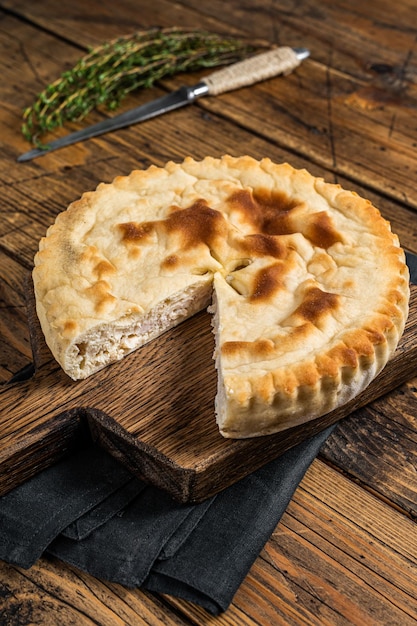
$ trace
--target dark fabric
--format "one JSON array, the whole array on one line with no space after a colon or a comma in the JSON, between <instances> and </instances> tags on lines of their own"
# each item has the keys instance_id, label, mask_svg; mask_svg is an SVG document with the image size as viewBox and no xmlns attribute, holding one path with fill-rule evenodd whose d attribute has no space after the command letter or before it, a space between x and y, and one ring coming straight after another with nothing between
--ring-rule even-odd
<instances>
[{"instance_id":1,"label":"dark fabric","mask_svg":"<svg viewBox=\"0 0 417 626\"><path fill-rule=\"evenodd\" d=\"M124 510L91 534L84 540L75 542L59 536L51 545L48 552L89 572L97 577L117 582L129 587L140 587L148 575L162 548L193 509L193 505L185 505L174 502L167 494L155 488L148 487L129 505Z\"/></svg>"},{"instance_id":2,"label":"dark fabric","mask_svg":"<svg viewBox=\"0 0 417 626\"><path fill-rule=\"evenodd\" d=\"M169 559L156 562L143 586L149 590L174 595L201 605L215 615L226 610L247 573L284 513L299 483L324 442L333 430L333 425L313 438L301 444L231 487L218 494L200 523L178 552Z\"/></svg>"},{"instance_id":3,"label":"dark fabric","mask_svg":"<svg viewBox=\"0 0 417 626\"><path fill-rule=\"evenodd\" d=\"M28 568L34 564L54 538L71 523L82 516L132 480L132 476L116 461L102 450L92 446L81 450L55 465L40 473L17 488L0 498L0 559Z\"/></svg>"},{"instance_id":4,"label":"dark fabric","mask_svg":"<svg viewBox=\"0 0 417 626\"><path fill-rule=\"evenodd\" d=\"M47 552L102 579L118 582L130 588L139 587L180 597L198 604L215 615L226 610L249 569L280 519L302 477L333 428L331 427L215 496L198 505L185 505L174 502L167 494L134 478L116 461L93 444L40 474L0 499L0 559L29 568L43 552Z\"/></svg>"},{"instance_id":5,"label":"dark fabric","mask_svg":"<svg viewBox=\"0 0 417 626\"><path fill-rule=\"evenodd\" d=\"M121 511L141 493L145 489L146 484L132 477L130 480L114 493L112 493L96 506L77 519L64 529L61 534L69 539L80 540L87 538L92 532L104 524Z\"/></svg>"},{"instance_id":6,"label":"dark fabric","mask_svg":"<svg viewBox=\"0 0 417 626\"><path fill-rule=\"evenodd\" d=\"M417 284L417 255L413 253L406 251L406 258L407 264L409 268L410 274L410 282L413 284Z\"/></svg>"}]
</instances>

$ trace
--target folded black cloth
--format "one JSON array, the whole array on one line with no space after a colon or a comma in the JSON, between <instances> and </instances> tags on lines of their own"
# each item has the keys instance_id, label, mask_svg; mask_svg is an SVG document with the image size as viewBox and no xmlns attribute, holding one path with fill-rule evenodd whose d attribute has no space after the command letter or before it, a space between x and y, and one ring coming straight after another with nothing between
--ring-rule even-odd
<instances>
[{"instance_id":1,"label":"folded black cloth","mask_svg":"<svg viewBox=\"0 0 417 626\"><path fill-rule=\"evenodd\" d=\"M109 455L92 445L73 454L65 460L38 474L0 499L0 559L28 568L39 558L51 542L68 526L79 520L82 524L83 516L88 512L93 515L96 507L104 507L110 502L111 512L107 511L107 519L112 516L130 500L126 496L129 487L138 493L144 485L137 485L129 472ZM126 498L117 506L118 501L124 493ZM106 517L101 517L103 524Z\"/></svg>"},{"instance_id":2,"label":"folded black cloth","mask_svg":"<svg viewBox=\"0 0 417 626\"><path fill-rule=\"evenodd\" d=\"M44 553L49 553L97 577L122 584L131 588L138 587L183 598L200 605L215 615L227 609L245 576L279 521L304 474L334 427L333 426L288 451L277 459L215 496L197 505L179 504L164 492L135 478L121 465L104 451L91 444L29 480L0 499L0 559L28 568Z\"/></svg>"},{"instance_id":3,"label":"folded black cloth","mask_svg":"<svg viewBox=\"0 0 417 626\"><path fill-rule=\"evenodd\" d=\"M413 284L417 284L417 255L411 252L407 251L405 252L406 256L406 260L410 273L410 282Z\"/></svg>"}]
</instances>

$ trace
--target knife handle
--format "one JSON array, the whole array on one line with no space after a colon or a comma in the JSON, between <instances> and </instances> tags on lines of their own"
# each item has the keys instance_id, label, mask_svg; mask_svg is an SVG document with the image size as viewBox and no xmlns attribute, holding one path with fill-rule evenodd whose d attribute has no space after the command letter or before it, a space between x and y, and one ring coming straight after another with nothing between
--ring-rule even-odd
<instances>
[{"instance_id":1,"label":"knife handle","mask_svg":"<svg viewBox=\"0 0 417 626\"><path fill-rule=\"evenodd\" d=\"M258 55L254 56L212 73L208 76L201 79L208 87L208 93L211 95L216 95L230 91L241 87L248 86L261 81L275 76L279 74L288 74L301 63L301 58L293 48L289 47L280 47Z\"/></svg>"}]
</instances>

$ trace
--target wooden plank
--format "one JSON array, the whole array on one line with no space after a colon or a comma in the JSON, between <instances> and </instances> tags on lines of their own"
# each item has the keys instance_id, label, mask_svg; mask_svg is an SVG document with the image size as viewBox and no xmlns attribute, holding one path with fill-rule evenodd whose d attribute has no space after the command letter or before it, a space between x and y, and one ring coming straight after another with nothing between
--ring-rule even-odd
<instances>
[{"instance_id":1,"label":"wooden plank","mask_svg":"<svg viewBox=\"0 0 417 626\"><path fill-rule=\"evenodd\" d=\"M415 219L414 214L400 204L374 193L341 177L336 178L316 166L312 166L305 160L268 143L260 138L255 138L243 129L233 129L232 123L218 118L205 118L200 109L188 108L175 114L176 125L172 124L170 117L166 116L153 121L151 125L145 124L103 139L98 142L89 142L78 149L83 152L85 159L82 167L73 169L70 176L67 169L61 169L68 151L57 152L41 159L30 167L30 171L39 173L29 177L25 168L16 171L15 177L22 176L22 181L16 180L13 186L7 186L4 201L1 244L15 256L19 255L30 266L40 238L58 214L85 191L93 189L102 180L109 182L117 175L129 172L136 167L146 167L153 162L162 166L168 159L181 160L186 153L200 159L208 152L218 157L223 152L217 146L222 145L229 153L238 154L243 145L248 153L258 159L266 155L276 161L289 161L296 167L308 167L313 174L324 176L331 182L335 179L346 188L352 189L361 195L369 198L391 222L393 230L399 235L403 245L412 250L417 250L417 231L409 227L410 221ZM195 137L204 134L209 138L207 143L195 148ZM178 147L178 135L183 140L183 151ZM161 138L157 146L153 143L155 135ZM111 149L114 156L108 157ZM39 170L45 173L40 177Z\"/></svg>"},{"instance_id":2,"label":"wooden plank","mask_svg":"<svg viewBox=\"0 0 417 626\"><path fill-rule=\"evenodd\" d=\"M336 579L341 571L346 572L347 578L343 591L346 618L351 619L349 615L349 601L367 613L378 623L412 624L417 618L417 596L415 583L417 572L417 542L415 538L415 523L398 512L334 470L317 461L307 473L299 491L290 506L283 522L290 532L302 537L300 555L306 550L302 559L302 571L296 572L297 580L302 581L303 572L308 569L313 577ZM271 551L267 550L268 557L272 560L277 545L286 552L289 547L279 532L274 537ZM363 622L358 612L356 619L358 623L367 623L366 618ZM318 555L318 560L311 559L311 550ZM292 560L296 570L300 560L296 558ZM391 586L394 579L397 588L394 594ZM377 611L371 597L376 598ZM334 561L332 566L327 560ZM340 588L336 585L333 592Z\"/></svg>"},{"instance_id":3,"label":"wooden plank","mask_svg":"<svg viewBox=\"0 0 417 626\"><path fill-rule=\"evenodd\" d=\"M243 0L238 6L234 4L227 6L220 0L215 0L201 7L198 0L183 0L183 4L209 17L221 16L222 22L232 28L238 25L250 31L252 37L262 37L278 45L306 46L312 51L312 59L328 68L330 82L335 74L355 79L356 87L353 92L362 108L376 109L402 98L405 92L415 87L416 59L413 53L415 42L415 30L411 25L415 23L415 0L403 0L393 20L382 17L393 15L392 3L387 0L376 0L371 3L347 2L343 0L321 0L319 4L314 0L302 0L296 4L290 0L283 0L278 3L261 0L254 6L252 0ZM319 133L322 127L318 126L314 130ZM325 89L323 97L329 92Z\"/></svg>"},{"instance_id":4,"label":"wooden plank","mask_svg":"<svg viewBox=\"0 0 417 626\"><path fill-rule=\"evenodd\" d=\"M27 320L26 304L23 291L23 284L26 271L21 265L3 253L0 247L0 266L2 270L0 277L0 384L9 380L16 371L29 364L32 358Z\"/></svg>"},{"instance_id":5,"label":"wooden plank","mask_svg":"<svg viewBox=\"0 0 417 626\"><path fill-rule=\"evenodd\" d=\"M266 155L277 161L287 160L297 167L307 167L314 175L321 175L370 198L392 222L406 248L417 250L417 232L408 225L414 217L408 208L370 191L369 185L378 185L378 175L383 178L389 194L403 202L409 192L414 196L414 178L409 175L409 167L415 157L412 132L406 127L398 135L398 144L389 136L390 148L387 155L378 149L388 140L387 127L390 117L386 111L370 113L375 131L371 144L365 136L367 125L359 110L346 111L341 101L338 106L338 128L349 123L349 142L340 136L341 158L346 165L354 142L354 158L367 153L369 158L358 177L351 167L345 167L347 178L326 169L330 162L321 156L331 152L324 132L317 141L310 122L306 130L302 115L307 113L299 102L310 101L308 115L311 122L315 115L325 116L327 109L323 104L322 93L325 78L322 69L315 63L307 73L308 85L299 78L298 72L307 72L303 64L296 75L251 88L249 104L239 91L214 100L204 99L197 105L147 123L57 152L29 164L13 163L13 157L28 147L20 134L20 112L27 103L24 95L32 92L31 99L44 83L56 76L57 70L79 55L79 51L63 42L56 42L54 38L8 16L3 22L8 35L0 37L4 50L13 43L7 86L1 97L9 116L2 138L5 142L8 158L0 154L1 176L6 185L4 220L0 228L9 228L10 235L4 235L3 245L13 253L26 254L25 262L30 263L36 248L36 240L41 237L58 212L65 209L68 203L103 180L110 181L115 175L128 172L135 167L147 167L150 163L163 164L169 159L180 160L188 153L198 159L208 154L218 156L226 152L239 155L243 151L259 158ZM163 93L159 88L127 98L125 109ZM39 46L22 51L18 40L32 41ZM25 90L16 100L16 93L24 75ZM388 164L391 158L404 159L401 167ZM33 72L33 66L42 66L44 79ZM295 105L294 100L299 91L306 94ZM89 117L92 123L102 117L97 113ZM15 241L13 234L17 227L22 232ZM355 178L365 180L366 187L351 179ZM28 233L34 236L33 244L28 245ZM402 144L409 142L410 149L404 151ZM195 139L203 136L205 141L199 142ZM80 127L74 124L66 130ZM377 121L380 115L385 123ZM310 158L323 165L312 163ZM186 78L192 82L194 75ZM235 121L243 128L236 128Z\"/></svg>"},{"instance_id":6,"label":"wooden plank","mask_svg":"<svg viewBox=\"0 0 417 626\"><path fill-rule=\"evenodd\" d=\"M265 1L254 13L247 4L236 13L235 6L228 12L223 3L221 12L216 11L215 2L198 25L223 30L225 24L239 24L243 35L250 24L252 37L258 23L264 28L265 11L269 13L272 21L283 18L284 24L291 25L292 41L296 32L312 48L313 54L295 73L284 80L267 81L264 85L210 99L205 99L198 105L225 116L272 141L291 149L320 165L372 188L381 190L398 200L417 208L414 178L410 173L414 167L417 132L408 112L416 106L417 90L412 79L416 69L411 53L414 37L409 29L396 28L390 35L395 38L394 57L381 56L381 42L388 36L385 27L372 22L373 12L362 17L342 3L335 9L326 5L328 22L320 19L321 11L314 10L313 3L305 1L296 13L282 6L275 10ZM106 12L89 4L87 14L80 1L72 3L56 21L51 1L39 4L22 1L12 7L38 23L54 28L62 36L73 36L76 23L78 40L83 43L97 36L102 39L126 32L126 23L109 22ZM334 38L341 24L350 24L355 35L349 35L349 62L346 61L346 36L326 43L325 50L333 43L331 58L328 51L322 60L315 50L323 52L323 28L330 28ZM156 0L145 14L150 26L157 14L164 25L172 25L172 12L167 12L165 0ZM196 25L197 6L192 6L192 11L176 4L175 17L185 26ZM123 0L124 15L132 13L131 31L138 23L138 17L130 0ZM412 4L406 3L401 12L401 22L405 24L414 16ZM315 29L313 39L306 37L304 14L309 15L310 22ZM90 11L101 17L92 24L89 18ZM361 37L371 23L373 36ZM278 42L275 30L273 43L282 43L281 34ZM372 68L385 67L387 71L378 71ZM386 0L379 0L383 11ZM335 52L340 49L340 58Z\"/></svg>"},{"instance_id":7,"label":"wooden plank","mask_svg":"<svg viewBox=\"0 0 417 626\"><path fill-rule=\"evenodd\" d=\"M135 0L121 0L116 11L113 4L99 0L89 0L88 6L81 0L75 0L72 4L64 3L58 10L53 0L44 0L40 3L32 3L27 0L2 0L2 5L5 9L9 9L16 15L20 15L42 28L55 33L57 37L65 39L85 48L95 45L100 45L103 41L125 35L138 30L154 27L163 27L180 26L184 28L200 29L204 28L230 34L242 34L241 24L230 25L223 22L219 17L221 13L216 16L208 15L190 8L181 3L172 4L169 0L156 0L153 4L149 3L139 11ZM227 4L222 8L227 11ZM259 37L265 41L265 36Z\"/></svg>"},{"instance_id":8,"label":"wooden plank","mask_svg":"<svg viewBox=\"0 0 417 626\"><path fill-rule=\"evenodd\" d=\"M101 43L106 38L122 35L133 30L157 25L164 26L180 25L193 28L204 27L215 27L223 32L246 33L249 37L267 40L277 44L310 47L319 62L331 65L339 71L353 76L366 83L374 75L393 83L413 76L417 61L409 54L414 45L414 29L415 7L414 0L402 0L400 9L396 13L395 23L380 17L392 15L392 4L387 0L375 0L371 5L328 0L321 0L319 7L314 0L301 0L295 7L292 0L282 0L278 3L272 3L268 0L258 0L255 7L252 0L243 0L237 4L214 0L208 3L202 3L197 0L183 0L173 7L169 0L158 0L146 6L146 11L137 12L137 5L134 0L120 0L117 12L111 3L98 0L90 0L87 6L80 0L76 0L57 9L53 0L45 0L41 3L34 3L27 0L2 0L2 6L63 37L85 46Z\"/></svg>"},{"instance_id":9,"label":"wooden plank","mask_svg":"<svg viewBox=\"0 0 417 626\"><path fill-rule=\"evenodd\" d=\"M326 442L321 451L323 458L330 462L374 493L378 494L413 518L417 518L417 476L416 472L417 462L417 435L416 431L417 379L415 378L403 387L359 410L348 419L341 422L334 433Z\"/></svg>"},{"instance_id":10,"label":"wooden plank","mask_svg":"<svg viewBox=\"0 0 417 626\"><path fill-rule=\"evenodd\" d=\"M276 162L289 161L295 168L307 167L314 175L323 176L330 182L334 181L370 200L378 207L385 218L390 220L393 231L399 235L402 245L413 251L417 251L417 230L409 227L415 218L415 213L399 203L378 194L341 176L335 176L318 166L312 165L307 161L269 143L261 138L255 137L243 129L233 127L231 123L218 117L205 117L200 109L190 108L175 113L175 126L168 115L153 121L151 125L144 124L132 129L120 132L115 136L108 136L98 142L89 142L80 149L84 152L85 161L82 167L72 169L70 177L67 170L61 171L68 151L57 152L41 159L31 167L48 172L43 176L35 179L25 178L20 182L16 181L4 199L4 207L9 207L15 223L17 219L20 233L16 233L11 224L9 236L3 238L3 244L15 254L24 255L27 264L31 263L40 238L59 212L65 210L70 201L77 199L84 191L93 190L100 181L109 182L118 174L126 174L136 168L146 168L152 163L163 165L169 160L181 161L187 153L198 159L210 154L218 157L224 152L241 155L242 145L248 154L259 159L267 155ZM202 146L195 146L195 137L202 134L209 138ZM13 212L17 205L20 209L17 218ZM178 147L179 135L184 147ZM155 145L155 136L161 139ZM26 242L18 241L25 236ZM114 155L109 158L110 149ZM5 212L5 222L9 219Z\"/></svg>"},{"instance_id":11,"label":"wooden plank","mask_svg":"<svg viewBox=\"0 0 417 626\"><path fill-rule=\"evenodd\" d=\"M175 126L170 116L165 116L146 124L73 148L54 153L35 162L27 168L15 163L13 174L15 181L12 187L8 185L4 200L4 220L1 228L9 230L3 235L2 244L15 255L25 256L25 261L29 265L37 248L38 241L59 212L65 209L69 202L77 198L85 191L93 189L102 180L109 182L117 175L129 172L136 167L146 167L152 163L163 165L168 159L181 160L186 153L200 159L208 153L218 157L224 152L239 154L243 146L248 153L258 159L266 155L276 161L289 161L296 167L307 167L315 175L325 176L330 183L334 180L371 200L392 223L393 230L399 234L402 244L412 250L417 250L417 231L408 227L415 215L406 208L342 177L332 175L317 166L313 166L306 160L232 125L229 121L206 115L199 108L191 107L175 113ZM74 155L73 150L78 152L78 157L83 160L82 167L74 167L70 176L64 166L68 154ZM205 135L208 141L195 147L195 136ZM181 149L178 144L179 135L183 143ZM151 90L156 95L160 95L161 91ZM155 136L159 139L156 145Z\"/></svg>"},{"instance_id":12,"label":"wooden plank","mask_svg":"<svg viewBox=\"0 0 417 626\"><path fill-rule=\"evenodd\" d=\"M240 92L204 102L209 102L212 110L222 113L270 139L287 145L324 166L354 178L363 184L381 187L399 200L405 200L414 206L414 184L409 174L410 160L415 158L414 144L416 139L414 127L410 125L409 107L415 99L411 85L405 87L395 99L387 97L387 93L380 89L381 101L376 101L378 90L372 93L373 102L363 94L356 98L352 96L363 88L351 78L338 73L330 74L328 68L312 61L307 61L297 70L296 75L277 81L268 81L266 87L251 88L251 98L241 98ZM393 154L397 160L397 167L393 168L391 162ZM42 15L47 16L47 7L42 4ZM309 104L308 110L302 105L308 98ZM403 160L402 166L398 168L398 158ZM398 181L393 181L393 170ZM256 114L257 109L261 112L259 119ZM388 141L390 150L384 149ZM261 99L262 107L256 106ZM395 118L395 130L392 124Z\"/></svg>"},{"instance_id":13,"label":"wooden plank","mask_svg":"<svg viewBox=\"0 0 417 626\"><path fill-rule=\"evenodd\" d=\"M2 601L2 624L9 624L75 624L82 626L90 626L95 623L104 626L159 626L163 624L167 626L182 626L191 623L179 615L165 603L148 593L137 590L127 592L122 586L98 580L76 569L62 564L54 559L42 559L27 571L0 561L0 585Z\"/></svg>"},{"instance_id":14,"label":"wooden plank","mask_svg":"<svg viewBox=\"0 0 417 626\"><path fill-rule=\"evenodd\" d=\"M360 396L337 410L310 423L271 436L247 440L226 440L219 435L214 417L214 398L216 391L216 377L212 357L214 347L209 315L201 313L116 363L86 380L75 382L69 379L51 358L46 348L34 311L33 301L29 301L29 318L32 322L32 339L38 371L31 380L0 390L2 408L0 450L0 493L4 493L72 448L80 434L81 423L87 419L94 439L137 475L169 492L176 499L187 503L202 500L225 488L301 441L397 386L412 376L416 369L417 287L413 286L410 313L405 333L395 354L383 371Z\"/></svg>"}]
</instances>

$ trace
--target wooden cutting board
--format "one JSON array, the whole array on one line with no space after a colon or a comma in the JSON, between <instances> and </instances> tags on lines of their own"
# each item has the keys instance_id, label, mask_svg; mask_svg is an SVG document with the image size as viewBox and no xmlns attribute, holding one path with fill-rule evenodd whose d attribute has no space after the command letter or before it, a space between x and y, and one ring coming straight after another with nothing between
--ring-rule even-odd
<instances>
[{"instance_id":1,"label":"wooden cutting board","mask_svg":"<svg viewBox=\"0 0 417 626\"><path fill-rule=\"evenodd\" d=\"M33 296L28 301L28 315L35 368L35 373L29 380L0 387L0 496L92 438L139 477L167 491L177 500L184 502L198 502L220 491L307 438L413 377L417 371L417 287L412 286L410 313L404 335L396 352L383 371L361 395L343 407L307 424L274 435L246 440L226 440L218 432L214 415L214 399L216 391L216 374L212 357L214 344L209 315L204 311L118 362L84 381L73 382L57 364L46 346L35 314Z\"/></svg>"}]
</instances>

